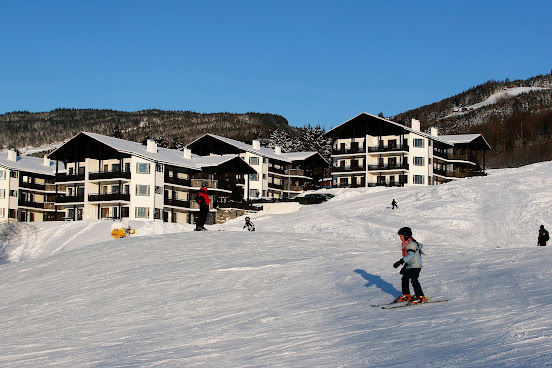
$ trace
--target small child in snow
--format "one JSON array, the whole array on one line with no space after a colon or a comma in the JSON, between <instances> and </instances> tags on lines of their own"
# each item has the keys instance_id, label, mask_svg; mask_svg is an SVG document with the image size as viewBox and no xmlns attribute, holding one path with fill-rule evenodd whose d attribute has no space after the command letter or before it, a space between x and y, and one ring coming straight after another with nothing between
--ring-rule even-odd
<instances>
[{"instance_id":1,"label":"small child in snow","mask_svg":"<svg viewBox=\"0 0 552 368\"><path fill-rule=\"evenodd\" d=\"M420 303L425 303L427 300L418 281L421 269L423 266L421 257L423 244L416 241L412 236L412 230L408 227L403 227L397 232L401 240L402 258L393 264L394 269L404 264L403 268L401 269L402 279L402 295L394 301L396 302L409 302L413 304ZM414 299L411 295L410 291L409 283L411 283L414 290L415 295Z\"/></svg>"},{"instance_id":2,"label":"small child in snow","mask_svg":"<svg viewBox=\"0 0 552 368\"><path fill-rule=\"evenodd\" d=\"M255 231L255 227L248 216L247 218L246 216L245 220L245 224L243 228L243 229L247 228L249 232L250 231Z\"/></svg>"}]
</instances>

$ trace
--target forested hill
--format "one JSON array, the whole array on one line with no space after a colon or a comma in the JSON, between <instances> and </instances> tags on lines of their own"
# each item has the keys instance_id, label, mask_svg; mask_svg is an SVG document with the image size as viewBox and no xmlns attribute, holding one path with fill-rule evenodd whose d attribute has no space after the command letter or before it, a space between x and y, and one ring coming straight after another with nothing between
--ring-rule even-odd
<instances>
[{"instance_id":1,"label":"forested hill","mask_svg":"<svg viewBox=\"0 0 552 368\"><path fill-rule=\"evenodd\" d=\"M243 141L249 141L258 137L268 135L268 131L281 130L294 130L283 116L261 113L215 113L205 114L187 111L146 110L135 112L125 112L109 110L79 109L58 109L48 112L35 113L25 112L16 112L0 115L0 146L7 148L37 147L62 142L72 137L81 131L85 131L120 137L127 140L141 142L148 138L155 139L162 147L179 148L207 133L216 134Z\"/></svg>"},{"instance_id":2,"label":"forested hill","mask_svg":"<svg viewBox=\"0 0 552 368\"><path fill-rule=\"evenodd\" d=\"M435 103L402 113L389 119L409 125L412 118L420 119L422 130L428 131L430 127L438 127L440 134L482 133L493 149L486 156L486 165L493 168L514 167L542 161L552 160L552 74L536 76L525 80L488 81L459 94Z\"/></svg>"}]
</instances>

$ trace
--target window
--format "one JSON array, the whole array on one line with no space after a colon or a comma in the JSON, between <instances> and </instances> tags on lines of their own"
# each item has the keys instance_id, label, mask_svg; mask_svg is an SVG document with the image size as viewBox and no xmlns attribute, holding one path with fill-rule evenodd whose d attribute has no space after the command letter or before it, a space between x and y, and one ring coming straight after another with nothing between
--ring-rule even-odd
<instances>
[{"instance_id":1,"label":"window","mask_svg":"<svg viewBox=\"0 0 552 368\"><path fill-rule=\"evenodd\" d=\"M150 192L149 185L136 185L136 195L139 196L149 196Z\"/></svg>"},{"instance_id":2,"label":"window","mask_svg":"<svg viewBox=\"0 0 552 368\"><path fill-rule=\"evenodd\" d=\"M163 194L163 188L160 186L155 186L155 193L158 194Z\"/></svg>"},{"instance_id":3,"label":"window","mask_svg":"<svg viewBox=\"0 0 552 368\"><path fill-rule=\"evenodd\" d=\"M159 172L164 172L164 166L160 164L156 164L156 171Z\"/></svg>"},{"instance_id":4,"label":"window","mask_svg":"<svg viewBox=\"0 0 552 368\"><path fill-rule=\"evenodd\" d=\"M112 185L111 188L111 193L114 194L119 194L120 192L119 187L120 189L119 185Z\"/></svg>"},{"instance_id":5,"label":"window","mask_svg":"<svg viewBox=\"0 0 552 368\"><path fill-rule=\"evenodd\" d=\"M0 192L0 198L3 198L1 199L5 198L6 189L5 191L5 189L1 189Z\"/></svg>"},{"instance_id":6,"label":"window","mask_svg":"<svg viewBox=\"0 0 552 368\"><path fill-rule=\"evenodd\" d=\"M422 139L415 138L414 141L414 147L416 147L423 148L424 146L424 140Z\"/></svg>"},{"instance_id":7,"label":"window","mask_svg":"<svg viewBox=\"0 0 552 368\"><path fill-rule=\"evenodd\" d=\"M414 175L414 184L424 184L424 176L422 175Z\"/></svg>"},{"instance_id":8,"label":"window","mask_svg":"<svg viewBox=\"0 0 552 368\"><path fill-rule=\"evenodd\" d=\"M4 170L0 170L0 180L2 180L6 179L6 171Z\"/></svg>"},{"instance_id":9,"label":"window","mask_svg":"<svg viewBox=\"0 0 552 368\"><path fill-rule=\"evenodd\" d=\"M154 211L154 219L161 219L161 209L155 208Z\"/></svg>"},{"instance_id":10,"label":"window","mask_svg":"<svg viewBox=\"0 0 552 368\"><path fill-rule=\"evenodd\" d=\"M73 167L69 167L68 170L68 175L73 175L74 171L74 168Z\"/></svg>"},{"instance_id":11,"label":"window","mask_svg":"<svg viewBox=\"0 0 552 368\"><path fill-rule=\"evenodd\" d=\"M149 218L149 208L147 207L136 207L135 210L135 217L138 218Z\"/></svg>"},{"instance_id":12,"label":"window","mask_svg":"<svg viewBox=\"0 0 552 368\"><path fill-rule=\"evenodd\" d=\"M259 163L259 158L257 157L250 157L249 163L252 165L258 165Z\"/></svg>"},{"instance_id":13,"label":"window","mask_svg":"<svg viewBox=\"0 0 552 368\"><path fill-rule=\"evenodd\" d=\"M18 195L18 191L16 190L10 190L10 192L9 193L11 197L17 197Z\"/></svg>"},{"instance_id":14,"label":"window","mask_svg":"<svg viewBox=\"0 0 552 368\"><path fill-rule=\"evenodd\" d=\"M126 162L128 163L125 163L125 167L124 171L126 172L130 172L130 163Z\"/></svg>"},{"instance_id":15,"label":"window","mask_svg":"<svg viewBox=\"0 0 552 368\"><path fill-rule=\"evenodd\" d=\"M6 216L6 210L5 208L1 208L0 211L0 218L5 218Z\"/></svg>"},{"instance_id":16,"label":"window","mask_svg":"<svg viewBox=\"0 0 552 368\"><path fill-rule=\"evenodd\" d=\"M11 171L10 173L10 177L15 178L19 178L19 172L15 171Z\"/></svg>"},{"instance_id":17,"label":"window","mask_svg":"<svg viewBox=\"0 0 552 368\"><path fill-rule=\"evenodd\" d=\"M249 192L249 196L252 197L258 197L259 195L259 190L255 189L250 189Z\"/></svg>"},{"instance_id":18,"label":"window","mask_svg":"<svg viewBox=\"0 0 552 368\"><path fill-rule=\"evenodd\" d=\"M150 164L148 163L137 163L137 173L142 174L149 174L150 172Z\"/></svg>"},{"instance_id":19,"label":"window","mask_svg":"<svg viewBox=\"0 0 552 368\"><path fill-rule=\"evenodd\" d=\"M260 180L258 178L258 173L253 173L255 174L250 174L250 180L252 181L256 181Z\"/></svg>"},{"instance_id":20,"label":"window","mask_svg":"<svg viewBox=\"0 0 552 368\"><path fill-rule=\"evenodd\" d=\"M414 165L417 166L424 166L424 157L414 157Z\"/></svg>"}]
</instances>

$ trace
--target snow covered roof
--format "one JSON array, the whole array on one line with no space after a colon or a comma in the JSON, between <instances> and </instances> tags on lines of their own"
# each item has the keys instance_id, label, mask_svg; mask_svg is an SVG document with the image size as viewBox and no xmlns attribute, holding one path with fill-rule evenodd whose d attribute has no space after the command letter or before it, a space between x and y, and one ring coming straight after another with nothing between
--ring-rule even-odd
<instances>
[{"instance_id":1,"label":"snow covered roof","mask_svg":"<svg viewBox=\"0 0 552 368\"><path fill-rule=\"evenodd\" d=\"M439 135L438 137L442 140L444 140L453 145L460 144L469 144L479 139L482 143L488 147L488 149L491 149L489 144L481 134L462 134L460 135Z\"/></svg>"},{"instance_id":2,"label":"snow covered roof","mask_svg":"<svg viewBox=\"0 0 552 368\"><path fill-rule=\"evenodd\" d=\"M218 166L222 164L230 161L240 156L239 155L231 154L221 155L205 156L201 156L192 154L192 161L196 164L201 167L209 167Z\"/></svg>"},{"instance_id":3,"label":"snow covered roof","mask_svg":"<svg viewBox=\"0 0 552 368\"><path fill-rule=\"evenodd\" d=\"M315 151L307 151L303 152L296 152L282 153L282 155L292 161L302 161L314 156L318 155L323 160L327 163L327 162L324 158L319 152Z\"/></svg>"},{"instance_id":4,"label":"snow covered roof","mask_svg":"<svg viewBox=\"0 0 552 368\"><path fill-rule=\"evenodd\" d=\"M364 112L363 112L348 120L334 128L329 130L325 135L331 135L331 132L341 129L352 121L360 117L367 117L371 119L371 121L380 121L393 127L397 128L406 132L413 133L422 137L429 139L435 140L445 144L450 144L439 137L441 136L433 136L429 134L411 128L402 124L395 122L391 121L391 120L374 115Z\"/></svg>"},{"instance_id":5,"label":"snow covered roof","mask_svg":"<svg viewBox=\"0 0 552 368\"><path fill-rule=\"evenodd\" d=\"M177 150L159 147L156 148L155 152L150 152L146 146L136 142L121 139L100 134L87 132L81 132L49 155L51 157L57 157L56 153L64 149L64 146L68 144L78 136L87 136L121 153L135 156L160 163L189 168L197 170L201 170L200 166L195 163L193 159L186 159L183 152Z\"/></svg>"},{"instance_id":6,"label":"snow covered roof","mask_svg":"<svg viewBox=\"0 0 552 368\"><path fill-rule=\"evenodd\" d=\"M47 175L56 175L56 162L51 160L42 158L27 156L17 156L16 161L8 160L8 151L2 151L0 154L0 167L9 169L14 170ZM60 163L59 167L59 171L61 172L65 171L64 163ZM48 166L44 165L45 161L48 161ZM16 156L15 151L12 155Z\"/></svg>"},{"instance_id":7,"label":"snow covered roof","mask_svg":"<svg viewBox=\"0 0 552 368\"><path fill-rule=\"evenodd\" d=\"M363 112L334 128L330 130L326 133L327 135L334 130L344 126L353 120L359 117L364 116L369 117L373 119L378 119L381 121L409 132L420 136L429 139L445 144L450 145L470 143L477 139L481 138L486 146L490 149L490 147L484 138L481 134L473 134L451 135L439 135L435 136L392 121L384 118Z\"/></svg>"},{"instance_id":8,"label":"snow covered roof","mask_svg":"<svg viewBox=\"0 0 552 368\"><path fill-rule=\"evenodd\" d=\"M259 156L286 162L291 163L290 159L284 156L284 154L277 154L274 149L267 148L263 147L255 148L251 145L244 142L238 141L233 139L220 136L212 134L207 134L197 139L188 145L189 146L201 139L205 137L211 137L225 143L233 146L240 150L245 152L249 152Z\"/></svg>"}]
</instances>

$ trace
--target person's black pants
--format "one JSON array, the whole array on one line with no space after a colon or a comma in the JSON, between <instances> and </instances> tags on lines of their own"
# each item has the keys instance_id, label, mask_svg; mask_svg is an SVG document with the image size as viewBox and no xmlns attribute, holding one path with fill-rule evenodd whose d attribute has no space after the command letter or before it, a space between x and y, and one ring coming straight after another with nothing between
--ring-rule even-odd
<instances>
[{"instance_id":1,"label":"person's black pants","mask_svg":"<svg viewBox=\"0 0 552 368\"><path fill-rule=\"evenodd\" d=\"M405 269L402 278L402 294L410 294L410 289L409 284L411 281L415 296L419 297L424 295L420 284L418 280L420 274L421 268L413 268L411 269Z\"/></svg>"},{"instance_id":2,"label":"person's black pants","mask_svg":"<svg viewBox=\"0 0 552 368\"><path fill-rule=\"evenodd\" d=\"M200 205L200 208L197 220L196 227L200 229L204 227L207 217L209 211L209 207L205 205Z\"/></svg>"}]
</instances>

